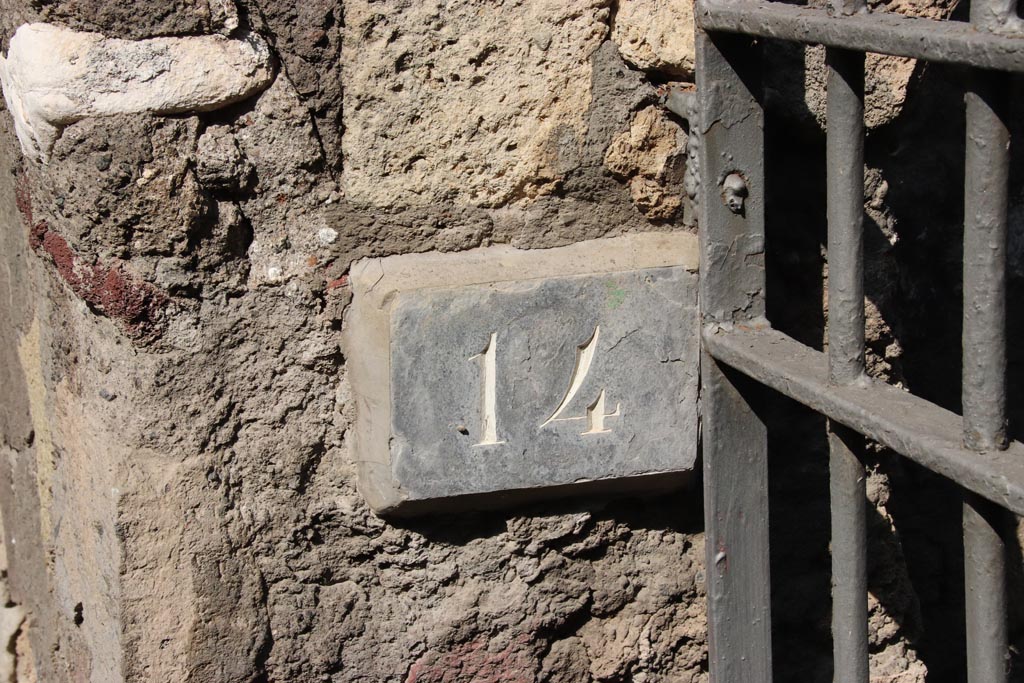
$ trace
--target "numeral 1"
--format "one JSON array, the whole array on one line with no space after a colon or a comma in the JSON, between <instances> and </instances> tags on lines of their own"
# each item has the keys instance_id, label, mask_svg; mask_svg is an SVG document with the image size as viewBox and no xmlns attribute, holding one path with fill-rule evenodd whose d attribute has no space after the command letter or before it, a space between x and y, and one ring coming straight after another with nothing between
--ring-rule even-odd
<instances>
[{"instance_id":1,"label":"numeral 1","mask_svg":"<svg viewBox=\"0 0 1024 683\"><path fill-rule=\"evenodd\" d=\"M606 426L606 419L622 417L621 405L617 403L614 412L606 412L606 391L601 389L595 401L587 407L585 415L566 417L561 416L577 395L588 375L597 350L601 328L596 327L591 338L577 349L576 363L564 397L551 415L539 428L544 427L554 422L585 420L588 428L580 435L589 435L611 433L611 429ZM497 377L497 333L491 333L487 345L483 351L469 358L470 362L479 359L482 367L481 440L474 446L486 446L506 443L498 438L496 381Z\"/></svg>"},{"instance_id":2,"label":"numeral 1","mask_svg":"<svg viewBox=\"0 0 1024 683\"><path fill-rule=\"evenodd\" d=\"M482 393L482 411L481 440L475 446L497 445L505 442L498 439L496 408L496 358L497 344L496 333L492 333L484 350L479 354L472 356L469 360L481 359L483 372Z\"/></svg>"}]
</instances>

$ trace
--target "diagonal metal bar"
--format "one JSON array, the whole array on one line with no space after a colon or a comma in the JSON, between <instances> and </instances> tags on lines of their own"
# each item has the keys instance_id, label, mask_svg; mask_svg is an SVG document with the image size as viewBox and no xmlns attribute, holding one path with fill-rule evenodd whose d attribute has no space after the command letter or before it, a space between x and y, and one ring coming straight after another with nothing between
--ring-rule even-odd
<instances>
[{"instance_id":1,"label":"diagonal metal bar","mask_svg":"<svg viewBox=\"0 0 1024 683\"><path fill-rule=\"evenodd\" d=\"M897 388L872 379L853 385L837 387L828 382L827 356L769 328L737 327L730 329L712 326L703 333L704 347L712 356L764 384L871 438L885 446L958 483L963 487L1020 515L1024 515L1024 443L1013 441L1006 451L975 452L963 446L960 416Z\"/></svg>"}]
</instances>

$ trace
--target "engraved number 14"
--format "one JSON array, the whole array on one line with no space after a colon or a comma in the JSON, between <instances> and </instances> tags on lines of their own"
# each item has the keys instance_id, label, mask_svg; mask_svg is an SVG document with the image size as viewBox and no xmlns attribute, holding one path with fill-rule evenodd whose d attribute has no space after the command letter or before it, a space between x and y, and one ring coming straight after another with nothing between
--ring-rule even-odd
<instances>
[{"instance_id":1,"label":"engraved number 14","mask_svg":"<svg viewBox=\"0 0 1024 683\"><path fill-rule=\"evenodd\" d=\"M586 420L587 428L581 435L608 433L613 431L604 424L607 419L621 416L621 404L617 403L614 412L606 413L606 391L602 388L594 402L589 405L585 415L566 417L561 415L577 395L589 372L595 355L600 334L600 327L596 326L592 337L577 349L575 366L564 396L549 418L539 426L542 428L553 422ZM483 376L481 398L481 439L477 446L497 445L505 442L499 438L496 409L497 403L496 381L497 377L497 334L492 333L484 350L480 353L473 356L468 360L480 359Z\"/></svg>"}]
</instances>

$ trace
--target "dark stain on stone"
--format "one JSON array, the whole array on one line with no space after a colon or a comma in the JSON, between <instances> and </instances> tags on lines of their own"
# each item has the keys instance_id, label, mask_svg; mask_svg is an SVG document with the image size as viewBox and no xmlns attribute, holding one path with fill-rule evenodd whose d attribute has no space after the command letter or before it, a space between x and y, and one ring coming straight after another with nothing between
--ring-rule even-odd
<instances>
[{"instance_id":1,"label":"dark stain on stone","mask_svg":"<svg viewBox=\"0 0 1024 683\"><path fill-rule=\"evenodd\" d=\"M33 222L33 217L31 193L27 177L23 173L18 175L15 185L15 198L16 206L27 226L32 226Z\"/></svg>"},{"instance_id":2,"label":"dark stain on stone","mask_svg":"<svg viewBox=\"0 0 1024 683\"><path fill-rule=\"evenodd\" d=\"M29 243L35 252L47 255L55 266L60 277L70 286L72 290L95 310L120 322L128 335L138 341L150 341L162 333L162 311L168 300L166 294L149 284L138 280L128 271L123 263L87 263L76 253L62 236L50 230L46 222L40 222L31 229Z\"/></svg>"}]
</instances>

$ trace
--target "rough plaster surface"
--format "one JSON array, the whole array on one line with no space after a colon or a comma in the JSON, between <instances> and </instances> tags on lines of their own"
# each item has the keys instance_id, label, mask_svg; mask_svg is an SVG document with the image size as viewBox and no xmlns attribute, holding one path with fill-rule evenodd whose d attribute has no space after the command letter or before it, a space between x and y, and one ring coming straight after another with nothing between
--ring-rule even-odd
<instances>
[{"instance_id":1,"label":"rough plaster surface","mask_svg":"<svg viewBox=\"0 0 1024 683\"><path fill-rule=\"evenodd\" d=\"M97 33L80 32L45 23L21 25L10 42L6 57L0 57L0 77L8 110L14 118L16 130L25 156L45 162L64 126L88 117L147 112L170 114L217 109L248 97L268 84L273 74L269 51L263 39L253 34L242 40L231 40L221 36L162 38L134 41L107 38Z\"/></svg>"},{"instance_id":2,"label":"rough plaster surface","mask_svg":"<svg viewBox=\"0 0 1024 683\"><path fill-rule=\"evenodd\" d=\"M392 525L375 518L355 490L355 466L347 442L353 407L338 335L349 294L346 270L356 258L414 251L467 249L498 240L523 247L548 246L654 226L636 209L625 184L603 168L606 147L656 91L622 63L599 21L596 37L568 32L560 39L581 41L544 69L586 73L573 115L583 133L563 148L571 157L561 195L520 208L395 201L364 211L348 199L328 122L342 92L326 68L317 80L305 72L341 34L341 5L250 7L244 14L278 46L282 72L264 93L220 112L169 117L141 113L82 119L63 130L45 167L22 159L16 176L5 175L7 281L12 349L38 349L38 356L5 352L3 367L16 391L2 429L11 454L2 479L18 493L0 497L17 521L15 549L13 595L31 613L30 654L42 680L180 680L423 681L460 679L567 680L644 674L701 681L703 661L699 513L672 500L608 502L600 497L513 513L489 513ZM295 16L310 16L321 39L285 25ZM33 431L30 406L53 428ZM645 568L670 563L682 570L664 576ZM352 103L370 84L351 78ZM525 131L534 112L524 104L518 115ZM157 22L142 5L139 26ZM17 149L8 128L5 154ZM91 434L117 434L99 444ZM119 36L113 19L104 34ZM88 509L68 518L75 503Z\"/></svg>"},{"instance_id":3,"label":"rough plaster surface","mask_svg":"<svg viewBox=\"0 0 1024 683\"><path fill-rule=\"evenodd\" d=\"M213 33L228 34L238 26L238 7L230 0L139 0L127 4L119 0L43 0L34 4L43 20L78 30L117 33L118 37L134 40L159 36L174 36Z\"/></svg>"},{"instance_id":4,"label":"rough plaster surface","mask_svg":"<svg viewBox=\"0 0 1024 683\"><path fill-rule=\"evenodd\" d=\"M678 190L684 176L687 135L662 108L651 106L638 111L627 129L614 138L605 155L604 164L615 176L628 181L631 197L639 210L650 219L669 220L678 216L683 206L684 198Z\"/></svg>"},{"instance_id":5,"label":"rough plaster surface","mask_svg":"<svg viewBox=\"0 0 1024 683\"><path fill-rule=\"evenodd\" d=\"M506 244L529 250L632 232L682 230L677 218L653 218L633 197L632 179L642 176L677 194L668 148L681 137L675 119L649 110L665 74L629 67L609 36L617 19L613 3L424 3L246 0L237 6L240 23L265 38L281 68L268 88L224 109L167 116L141 112L82 119L65 127L44 167L21 155L10 113L0 116L0 382L0 495L9 567L10 602L27 613L14 646L19 681L178 681L447 682L706 682L702 521L698 501L671 496L615 500L593 497L518 509L387 522L372 514L357 490L351 441L354 401L339 340L351 294L348 269L355 259ZM936 292L955 279L955 147L942 143L946 118L914 126L903 111L890 113L892 136L868 138L872 372L944 400L933 360L959 344L937 326L949 316ZM872 509L872 662L880 680L956 680L956 494L880 455ZM822 485L821 423L773 404L780 440L773 443L773 535L778 681L829 681L827 483ZM783 154L805 153L803 124L785 127L785 144L773 148L793 186L774 207L785 223L771 242L775 323L810 343L822 343L821 247L816 228L819 171ZM5 47L19 25L42 21L125 40L227 33L229 21L204 1L0 0ZM924 91L960 101L948 78L927 82ZM902 250L928 230L934 251Z\"/></svg>"},{"instance_id":6,"label":"rough plaster surface","mask_svg":"<svg viewBox=\"0 0 1024 683\"><path fill-rule=\"evenodd\" d=\"M352 114L347 115L344 142L346 196L354 203L378 206L419 205L445 201L474 206L493 206L555 193L576 164L572 151L587 132L592 73L590 59L608 33L609 4L603 0L551 0L457 3L391 1L386 3L364 1L345 2L346 46L361 58L343 64Z\"/></svg>"},{"instance_id":7,"label":"rough plaster surface","mask_svg":"<svg viewBox=\"0 0 1024 683\"><path fill-rule=\"evenodd\" d=\"M612 26L612 39L625 59L638 68L653 71L688 80L693 80L695 65L694 9L692 0L620 0Z\"/></svg>"}]
</instances>

